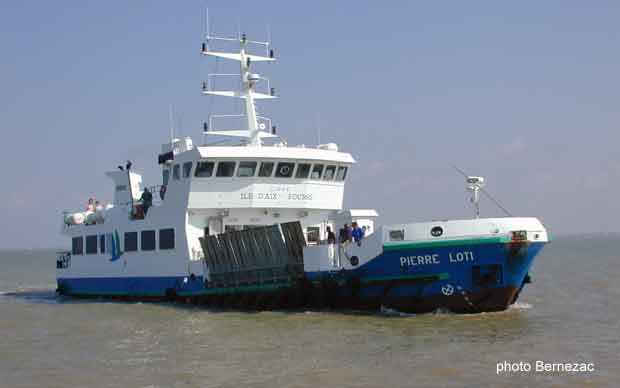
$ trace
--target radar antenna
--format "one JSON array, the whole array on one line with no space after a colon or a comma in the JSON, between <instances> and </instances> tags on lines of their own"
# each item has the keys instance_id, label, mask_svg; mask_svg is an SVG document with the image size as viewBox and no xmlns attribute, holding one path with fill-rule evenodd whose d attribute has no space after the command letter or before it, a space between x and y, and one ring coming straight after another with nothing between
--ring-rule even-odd
<instances>
[{"instance_id":1,"label":"radar antenna","mask_svg":"<svg viewBox=\"0 0 620 388\"><path fill-rule=\"evenodd\" d=\"M509 217L512 217L512 214L503 206L487 191L483 188L486 184L484 178L479 176L471 176L456 166L451 166L462 175L466 178L466 182L467 184L466 189L472 193L470 200L474 205L476 218L479 218L480 214L480 209L479 205L480 197L479 193L481 192L484 194Z\"/></svg>"}]
</instances>

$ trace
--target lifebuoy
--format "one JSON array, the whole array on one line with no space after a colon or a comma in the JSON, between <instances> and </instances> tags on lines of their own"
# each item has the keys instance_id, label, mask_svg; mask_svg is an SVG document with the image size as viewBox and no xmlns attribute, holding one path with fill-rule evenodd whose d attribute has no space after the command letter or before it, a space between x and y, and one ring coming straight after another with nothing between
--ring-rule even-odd
<instances>
[{"instance_id":1,"label":"lifebuoy","mask_svg":"<svg viewBox=\"0 0 620 388\"><path fill-rule=\"evenodd\" d=\"M166 192L167 185L166 187L166 185L162 185L160 188L160 194L159 192L161 200L163 200L165 196Z\"/></svg>"}]
</instances>

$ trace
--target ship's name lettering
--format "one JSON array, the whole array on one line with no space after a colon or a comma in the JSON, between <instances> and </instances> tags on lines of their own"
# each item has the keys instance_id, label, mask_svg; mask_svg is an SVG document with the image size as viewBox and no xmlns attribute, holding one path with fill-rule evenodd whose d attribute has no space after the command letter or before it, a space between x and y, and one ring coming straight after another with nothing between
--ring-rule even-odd
<instances>
[{"instance_id":1,"label":"ship's name lettering","mask_svg":"<svg viewBox=\"0 0 620 388\"><path fill-rule=\"evenodd\" d=\"M280 194L275 192L270 193L266 193L258 192L260 193L250 192L245 193L240 193L240 200L280 200ZM287 195L287 199L293 201L307 201L312 200L312 194L300 193L290 193Z\"/></svg>"},{"instance_id":2,"label":"ship's name lettering","mask_svg":"<svg viewBox=\"0 0 620 388\"><path fill-rule=\"evenodd\" d=\"M300 193L291 193L288 195L288 199L291 200L312 200L312 194Z\"/></svg>"},{"instance_id":3,"label":"ship's name lettering","mask_svg":"<svg viewBox=\"0 0 620 388\"><path fill-rule=\"evenodd\" d=\"M440 264L439 257L437 253L432 255L428 255L406 256L400 257L400 261L401 267L408 266L414 266L428 264Z\"/></svg>"},{"instance_id":4,"label":"ship's name lettering","mask_svg":"<svg viewBox=\"0 0 620 388\"><path fill-rule=\"evenodd\" d=\"M406 267L423 265L440 264L441 262L441 258L439 254L429 254L425 255L401 256L400 259L400 267ZM447 258L449 263L457 263L471 262L475 260L473 252L469 251L461 251L459 252L449 252Z\"/></svg>"},{"instance_id":5,"label":"ship's name lettering","mask_svg":"<svg viewBox=\"0 0 620 388\"><path fill-rule=\"evenodd\" d=\"M450 253L449 254L449 261L452 263L456 263L474 261L474 256L473 252L469 251L462 251L464 252Z\"/></svg>"},{"instance_id":6,"label":"ship's name lettering","mask_svg":"<svg viewBox=\"0 0 620 388\"><path fill-rule=\"evenodd\" d=\"M255 199L260 200L276 200L280 199L278 193L258 193L251 192L247 193L240 193L240 198L243 200L251 200Z\"/></svg>"}]
</instances>

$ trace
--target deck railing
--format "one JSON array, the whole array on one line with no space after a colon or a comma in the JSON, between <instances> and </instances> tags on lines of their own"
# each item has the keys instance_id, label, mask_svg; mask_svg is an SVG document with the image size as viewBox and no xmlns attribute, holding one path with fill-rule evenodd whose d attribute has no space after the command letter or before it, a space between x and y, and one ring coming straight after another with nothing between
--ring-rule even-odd
<instances>
[{"instance_id":1,"label":"deck railing","mask_svg":"<svg viewBox=\"0 0 620 388\"><path fill-rule=\"evenodd\" d=\"M58 255L56 263L56 268L59 269L65 269L70 267L71 261L71 252L67 251L62 251L64 252L58 252Z\"/></svg>"},{"instance_id":2,"label":"deck railing","mask_svg":"<svg viewBox=\"0 0 620 388\"><path fill-rule=\"evenodd\" d=\"M67 216L78 213L78 212L63 211L62 214L64 227L70 227L80 225L84 225L88 226L101 224L105 222L105 208L101 217L96 218L95 222L87 222L87 214L93 214L87 211L81 212L84 216L84 222L79 224L74 224L67 221ZM136 209L144 204L138 199L127 202L118 204L117 203L116 207L126 208L130 219L134 220L146 218ZM153 185L147 187L152 194L153 198L151 207L161 206L163 204L165 197L165 185Z\"/></svg>"}]
</instances>

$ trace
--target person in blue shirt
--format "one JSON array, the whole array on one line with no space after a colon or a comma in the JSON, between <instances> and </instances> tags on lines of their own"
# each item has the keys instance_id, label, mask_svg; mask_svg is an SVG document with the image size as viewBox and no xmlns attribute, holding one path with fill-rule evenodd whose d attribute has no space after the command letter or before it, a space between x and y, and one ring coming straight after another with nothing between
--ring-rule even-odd
<instances>
[{"instance_id":1,"label":"person in blue shirt","mask_svg":"<svg viewBox=\"0 0 620 388\"><path fill-rule=\"evenodd\" d=\"M358 226L357 222L353 222L352 225L352 237L355 242L359 245L361 245L361 241L364 237L364 233L363 229Z\"/></svg>"}]
</instances>

